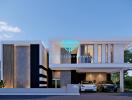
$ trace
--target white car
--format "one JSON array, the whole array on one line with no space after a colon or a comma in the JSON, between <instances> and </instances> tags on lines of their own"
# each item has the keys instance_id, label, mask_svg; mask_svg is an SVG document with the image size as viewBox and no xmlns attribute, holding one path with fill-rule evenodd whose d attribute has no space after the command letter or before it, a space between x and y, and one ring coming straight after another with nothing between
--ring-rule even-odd
<instances>
[{"instance_id":1,"label":"white car","mask_svg":"<svg viewBox=\"0 0 132 100\"><path fill-rule=\"evenodd\" d=\"M91 81L86 81L82 83L80 89L82 91L91 91L96 92L97 91L97 87L96 84L95 84Z\"/></svg>"}]
</instances>

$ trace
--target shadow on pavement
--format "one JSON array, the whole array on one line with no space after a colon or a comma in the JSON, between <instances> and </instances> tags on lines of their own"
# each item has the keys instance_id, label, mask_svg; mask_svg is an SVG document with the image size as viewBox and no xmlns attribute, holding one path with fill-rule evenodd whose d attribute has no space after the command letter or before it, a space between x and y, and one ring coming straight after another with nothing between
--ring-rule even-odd
<instances>
[{"instance_id":1,"label":"shadow on pavement","mask_svg":"<svg viewBox=\"0 0 132 100\"><path fill-rule=\"evenodd\" d=\"M42 95L0 95L0 100L3 99L18 99L16 100L21 99L39 99L43 98L43 99L48 97L50 96Z\"/></svg>"}]
</instances>

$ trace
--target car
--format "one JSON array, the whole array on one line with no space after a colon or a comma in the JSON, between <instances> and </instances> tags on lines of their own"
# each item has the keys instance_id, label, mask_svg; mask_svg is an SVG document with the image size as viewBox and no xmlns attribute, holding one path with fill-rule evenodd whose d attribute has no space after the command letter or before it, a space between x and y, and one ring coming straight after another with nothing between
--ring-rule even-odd
<instances>
[{"instance_id":1,"label":"car","mask_svg":"<svg viewBox=\"0 0 132 100\"><path fill-rule=\"evenodd\" d=\"M99 82L97 86L97 91L102 92L117 92L117 90L118 86L111 81L101 81L103 82Z\"/></svg>"},{"instance_id":2,"label":"car","mask_svg":"<svg viewBox=\"0 0 132 100\"><path fill-rule=\"evenodd\" d=\"M96 84L95 84L91 81L85 81L81 83L80 90L81 92L86 91L91 91L96 92L97 91L97 87Z\"/></svg>"}]
</instances>

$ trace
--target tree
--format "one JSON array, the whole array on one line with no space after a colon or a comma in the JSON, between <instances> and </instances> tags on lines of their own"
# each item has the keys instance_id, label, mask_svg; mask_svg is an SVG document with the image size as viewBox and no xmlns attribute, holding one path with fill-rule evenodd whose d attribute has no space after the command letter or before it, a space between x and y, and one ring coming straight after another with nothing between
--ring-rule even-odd
<instances>
[{"instance_id":1,"label":"tree","mask_svg":"<svg viewBox=\"0 0 132 100\"><path fill-rule=\"evenodd\" d=\"M127 63L132 63L132 52L128 50L125 50L124 53L124 62Z\"/></svg>"},{"instance_id":2,"label":"tree","mask_svg":"<svg viewBox=\"0 0 132 100\"><path fill-rule=\"evenodd\" d=\"M119 73L112 73L111 75L111 79L114 84L118 84L119 80L120 80L119 75Z\"/></svg>"}]
</instances>

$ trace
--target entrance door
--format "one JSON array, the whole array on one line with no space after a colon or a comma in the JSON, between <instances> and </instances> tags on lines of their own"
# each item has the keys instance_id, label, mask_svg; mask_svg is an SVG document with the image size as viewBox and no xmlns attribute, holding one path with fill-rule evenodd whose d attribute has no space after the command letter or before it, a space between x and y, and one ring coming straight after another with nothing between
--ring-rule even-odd
<instances>
[{"instance_id":1,"label":"entrance door","mask_svg":"<svg viewBox=\"0 0 132 100\"><path fill-rule=\"evenodd\" d=\"M81 83L81 82L86 80L86 73L78 73L78 82Z\"/></svg>"},{"instance_id":2,"label":"entrance door","mask_svg":"<svg viewBox=\"0 0 132 100\"><path fill-rule=\"evenodd\" d=\"M52 88L60 88L60 79L52 79Z\"/></svg>"},{"instance_id":3,"label":"entrance door","mask_svg":"<svg viewBox=\"0 0 132 100\"><path fill-rule=\"evenodd\" d=\"M71 54L71 64L77 63L77 54Z\"/></svg>"}]
</instances>

